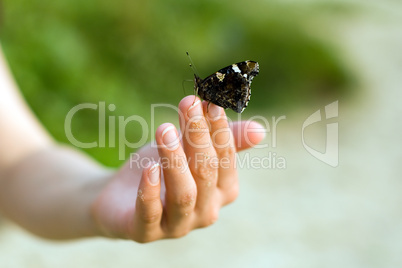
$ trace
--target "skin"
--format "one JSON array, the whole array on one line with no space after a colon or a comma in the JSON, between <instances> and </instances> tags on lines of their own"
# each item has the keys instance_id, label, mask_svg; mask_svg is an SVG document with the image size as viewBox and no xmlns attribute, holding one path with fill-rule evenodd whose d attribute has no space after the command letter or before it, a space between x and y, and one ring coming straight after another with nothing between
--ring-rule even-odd
<instances>
[{"instance_id":1,"label":"skin","mask_svg":"<svg viewBox=\"0 0 402 268\"><path fill-rule=\"evenodd\" d=\"M131 166L129 161L116 171L106 168L76 149L58 144L50 136L33 115L20 94L9 72L0 50L0 212L24 228L42 237L53 239L69 239L96 236L128 239L143 243L166 238L175 238L183 236L195 229L208 226L217 221L220 208L236 200L239 191L238 177L234 162L236 152L246 149L259 143L265 137L262 128L258 123L248 121L229 123L223 109L211 103L207 111L207 104L192 96L184 97L179 104L180 131L170 123L160 124L154 136L159 148L154 148L149 144L142 148L137 153L142 157L161 159L160 164L151 161L144 167ZM177 139L180 133L183 139Z\"/></svg>"}]
</instances>

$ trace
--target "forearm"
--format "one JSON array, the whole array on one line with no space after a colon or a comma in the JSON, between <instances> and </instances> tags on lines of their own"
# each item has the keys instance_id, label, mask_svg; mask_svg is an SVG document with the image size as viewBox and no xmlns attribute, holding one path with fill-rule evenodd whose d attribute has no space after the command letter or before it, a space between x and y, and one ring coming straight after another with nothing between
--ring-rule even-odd
<instances>
[{"instance_id":1,"label":"forearm","mask_svg":"<svg viewBox=\"0 0 402 268\"><path fill-rule=\"evenodd\" d=\"M37 234L51 238L70 238L94 235L96 230L92 223L89 211L90 204L101 187L107 179L109 172L81 154L70 149L58 147L31 112L18 91L15 83L9 71L0 46L0 212L4 214L25 228Z\"/></svg>"},{"instance_id":2,"label":"forearm","mask_svg":"<svg viewBox=\"0 0 402 268\"><path fill-rule=\"evenodd\" d=\"M29 154L52 145L53 140L32 113L21 95L13 78L8 69L7 64L1 50L0 45L0 171L8 168L18 162Z\"/></svg>"},{"instance_id":3,"label":"forearm","mask_svg":"<svg viewBox=\"0 0 402 268\"><path fill-rule=\"evenodd\" d=\"M90 207L96 197L109 179L111 172L91 160L81 153L68 148L53 146L34 153L28 156L2 174L0 182L0 211L23 227L36 234L45 237L55 239L66 239L97 235L99 234L90 214Z\"/></svg>"}]
</instances>

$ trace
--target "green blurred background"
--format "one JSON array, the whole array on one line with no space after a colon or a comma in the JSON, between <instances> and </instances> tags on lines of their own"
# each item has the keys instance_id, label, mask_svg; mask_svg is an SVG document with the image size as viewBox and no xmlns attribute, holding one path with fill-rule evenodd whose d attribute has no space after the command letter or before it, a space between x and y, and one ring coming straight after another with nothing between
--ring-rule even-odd
<instances>
[{"instance_id":1,"label":"green blurred background","mask_svg":"<svg viewBox=\"0 0 402 268\"><path fill-rule=\"evenodd\" d=\"M229 64L247 59L259 61L261 72L253 81L250 105L242 115L243 119L259 115L269 119L283 115L288 117L280 122L277 134L277 147L273 146L273 130L264 141L268 148L255 149L239 154L240 159L262 159L272 152L286 159L287 169L245 167L239 169L240 196L236 202L222 209L217 223L208 228L195 231L181 239L156 242L147 245L99 238L67 243L55 243L35 238L13 224L0 220L0 267L198 267L274 267L387 268L402 267L401 163L402 153L401 147L402 127L400 123L402 91L402 1L333 0L199 1L148 1L144 3L127 1L42 1L2 0L0 39L18 83L32 108L48 129L59 141L68 143L64 129L65 115L77 104L103 102L116 105L116 111L107 111L107 116L121 116L140 115L151 123L150 106L156 103L177 104L183 96L192 94L192 82L187 82L183 94L182 81L194 78L184 51L189 51L202 78ZM339 124L338 142L339 166L335 168L322 162L308 153L303 144L303 124L310 114L339 99L339 117L320 121L305 130L306 143L312 148L323 149L328 142L326 130L330 122ZM98 136L98 117L96 111L89 110L74 117L74 135L82 141L95 141ZM115 166L120 164L117 148L97 148L85 150L106 165ZM144 129L133 123L127 130L127 137L134 142L139 140ZM176 114L169 110L159 113L155 125L168 120L177 123ZM228 110L229 117L236 118L237 114Z\"/></svg>"},{"instance_id":2,"label":"green blurred background","mask_svg":"<svg viewBox=\"0 0 402 268\"><path fill-rule=\"evenodd\" d=\"M300 5L258 0L252 1L182 1L175 0L159 1L92 1L62 0L58 1L20 0L5 0L2 4L1 42L13 73L28 102L38 117L57 140L68 143L64 129L64 119L69 110L79 103L97 103L116 104L116 111L107 111L106 116L128 116L136 114L150 121L150 105L156 103L167 103L175 105L186 95L193 93L193 83L184 83L185 94L182 85L184 80L194 78L185 54L188 50L202 78L230 64L248 59L258 61L260 65L260 74L252 84L253 94L249 107L243 114L244 119L262 111L285 113L301 107L314 105L345 97L355 82L347 67L338 56L337 50L319 33L325 30L325 25L316 25L312 14L347 14L354 12L353 5L331 4ZM74 134L79 140L89 142L98 140L98 111L83 111L73 121ZM88 153L106 165L117 166L123 162L118 159L118 148L101 148L85 149ZM143 129L134 123L127 127L126 136L132 143L141 139ZM160 121L168 120L175 115L167 113ZM237 116L229 111L229 116Z\"/></svg>"}]
</instances>

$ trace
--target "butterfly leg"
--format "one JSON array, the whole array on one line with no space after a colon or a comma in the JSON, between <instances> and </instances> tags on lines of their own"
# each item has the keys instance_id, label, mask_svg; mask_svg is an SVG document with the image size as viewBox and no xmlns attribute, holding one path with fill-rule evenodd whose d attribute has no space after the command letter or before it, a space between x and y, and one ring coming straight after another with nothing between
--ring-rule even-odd
<instances>
[{"instance_id":1,"label":"butterfly leg","mask_svg":"<svg viewBox=\"0 0 402 268\"><path fill-rule=\"evenodd\" d=\"M198 89L196 88L194 88L194 95L195 97L193 102L192 105L193 106L196 101L198 92Z\"/></svg>"}]
</instances>

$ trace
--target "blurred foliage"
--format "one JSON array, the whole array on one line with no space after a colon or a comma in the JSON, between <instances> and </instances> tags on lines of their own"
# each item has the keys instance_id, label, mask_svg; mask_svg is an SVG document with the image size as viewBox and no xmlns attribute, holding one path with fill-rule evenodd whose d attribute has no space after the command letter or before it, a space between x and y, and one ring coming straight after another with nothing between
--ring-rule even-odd
<instances>
[{"instance_id":1,"label":"blurred foliage","mask_svg":"<svg viewBox=\"0 0 402 268\"><path fill-rule=\"evenodd\" d=\"M98 103L102 101L117 105L114 111L106 110L106 116L120 116L141 115L146 121L150 120L150 104L155 103L169 103L176 106L183 96L182 81L194 78L184 51L189 51L202 77L230 64L248 59L258 61L260 65L260 75L253 81L253 93L249 108L243 113L251 115L262 109L284 110L304 105L310 105L318 101L338 99L348 87L351 78L331 47L305 31L306 21L318 12L294 6L279 4L274 1L180 1L176 0L156 1L102 0L98 1L58 0L53 1L25 0L5 0L2 7L1 41L12 70L18 83L28 102L41 121L59 141L68 142L64 129L64 119L70 109L80 103ZM73 126L77 139L88 142L98 140L98 119L96 110L87 110L74 117ZM117 159L117 148L96 148L85 150L103 163L114 166L121 163ZM126 130L126 135L133 143L141 138L144 130L137 124L131 124ZM193 94L192 83L185 83L186 94Z\"/></svg>"}]
</instances>

